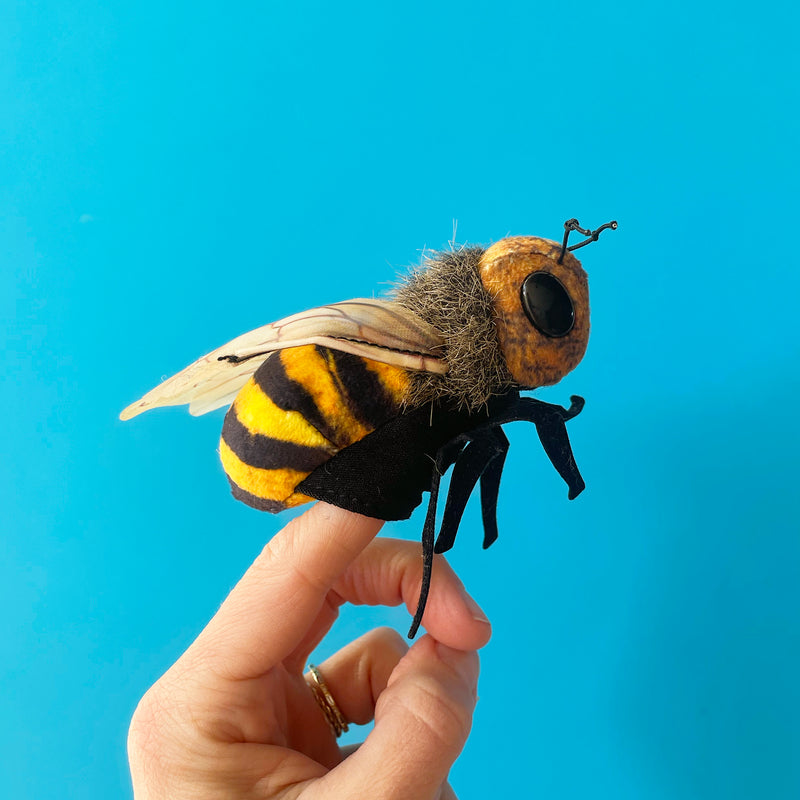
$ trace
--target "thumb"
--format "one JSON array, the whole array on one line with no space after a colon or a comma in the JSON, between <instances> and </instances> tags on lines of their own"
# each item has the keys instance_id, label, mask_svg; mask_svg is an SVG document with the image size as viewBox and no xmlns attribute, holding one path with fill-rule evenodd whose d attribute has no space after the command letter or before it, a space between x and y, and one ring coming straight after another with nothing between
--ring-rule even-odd
<instances>
[{"instance_id":1,"label":"thumb","mask_svg":"<svg viewBox=\"0 0 800 800\"><path fill-rule=\"evenodd\" d=\"M376 704L374 729L359 749L317 783L323 797L368 798L372 800L432 800L439 797L451 766L463 748L470 730L475 706L479 662L477 652L451 649L427 635L415 644L397 665Z\"/></svg>"}]
</instances>

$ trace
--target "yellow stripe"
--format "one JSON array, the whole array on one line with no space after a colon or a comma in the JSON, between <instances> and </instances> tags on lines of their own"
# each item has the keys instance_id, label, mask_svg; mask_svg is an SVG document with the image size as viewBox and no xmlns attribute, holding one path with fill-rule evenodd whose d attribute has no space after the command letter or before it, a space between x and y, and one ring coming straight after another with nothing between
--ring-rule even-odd
<instances>
[{"instance_id":1,"label":"yellow stripe","mask_svg":"<svg viewBox=\"0 0 800 800\"><path fill-rule=\"evenodd\" d=\"M310 502L316 502L316 499L298 492L295 492L283 501L286 507L289 508L304 504Z\"/></svg>"},{"instance_id":2,"label":"yellow stripe","mask_svg":"<svg viewBox=\"0 0 800 800\"><path fill-rule=\"evenodd\" d=\"M330 442L297 411L288 411L280 408L262 391L252 377L235 398L233 410L240 422L253 434L260 434L284 441L309 446L322 447L332 453L335 451Z\"/></svg>"},{"instance_id":3,"label":"yellow stripe","mask_svg":"<svg viewBox=\"0 0 800 800\"><path fill-rule=\"evenodd\" d=\"M364 363L366 367L377 375L381 383L387 392L399 406L404 398L410 382L410 377L408 371L400 367L386 364L369 359L363 358Z\"/></svg>"},{"instance_id":4,"label":"yellow stripe","mask_svg":"<svg viewBox=\"0 0 800 800\"><path fill-rule=\"evenodd\" d=\"M225 442L221 438L219 452L223 467L229 478L243 490L266 500L274 500L285 503L288 508L311 500L312 499L294 491L297 485L309 474L287 468L270 470L250 466L241 461Z\"/></svg>"},{"instance_id":5,"label":"yellow stripe","mask_svg":"<svg viewBox=\"0 0 800 800\"><path fill-rule=\"evenodd\" d=\"M361 439L371 431L352 415L348 407L347 400L337 374L332 356L324 357L312 345L282 350L280 355L287 377L303 386L312 398L319 411L337 435L336 445L341 448Z\"/></svg>"}]
</instances>

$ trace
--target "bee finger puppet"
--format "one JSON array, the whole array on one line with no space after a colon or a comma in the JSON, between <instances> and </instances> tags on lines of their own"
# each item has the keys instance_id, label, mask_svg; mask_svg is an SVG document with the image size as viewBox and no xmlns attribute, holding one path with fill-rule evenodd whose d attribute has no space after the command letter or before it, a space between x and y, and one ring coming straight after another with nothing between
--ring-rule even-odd
<instances>
[{"instance_id":1,"label":"bee finger puppet","mask_svg":"<svg viewBox=\"0 0 800 800\"><path fill-rule=\"evenodd\" d=\"M573 219L566 221L562 243L528 235L505 238L487 248L467 247L432 254L396 289L391 299L359 299L336 303L297 314L242 335L168 379L121 412L123 421L155 407L188 404L191 415L200 415L229 404L218 450L234 496L252 507L273 513L317 499L361 514L385 520L407 519L429 491L430 497L423 532L423 584L409 639L418 632L427 599L434 555L452 547L468 498L479 482L485 549L497 538L496 509L501 475L509 443L501 427L512 420L533 422L547 456L567 484L571 500L585 488L566 432L566 422L583 410L584 399L573 395L569 409L521 396L519 391L556 383L581 361L590 335L587 275L571 252L596 240L604 229L617 229L616 221L588 231ZM452 465L453 471L439 535L434 537L440 478ZM588 237L570 247L567 240L573 231Z\"/></svg>"}]
</instances>

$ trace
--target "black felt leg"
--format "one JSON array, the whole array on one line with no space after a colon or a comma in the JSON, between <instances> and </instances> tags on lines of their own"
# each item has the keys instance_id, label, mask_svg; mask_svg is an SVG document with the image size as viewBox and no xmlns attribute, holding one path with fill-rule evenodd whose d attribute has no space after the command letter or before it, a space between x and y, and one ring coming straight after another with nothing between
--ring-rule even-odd
<instances>
[{"instance_id":1,"label":"black felt leg","mask_svg":"<svg viewBox=\"0 0 800 800\"><path fill-rule=\"evenodd\" d=\"M551 462L569 487L568 498L573 499L579 495L585 488L585 484L574 459L564 420L560 417L552 416L545 422L537 424L537 431L543 447Z\"/></svg>"},{"instance_id":2,"label":"black felt leg","mask_svg":"<svg viewBox=\"0 0 800 800\"><path fill-rule=\"evenodd\" d=\"M437 454L436 463L436 467L440 476L445 474L450 467L458 460L465 446L470 441L465 435L460 435L442 446Z\"/></svg>"},{"instance_id":3,"label":"black felt leg","mask_svg":"<svg viewBox=\"0 0 800 800\"><path fill-rule=\"evenodd\" d=\"M423 575L417 609L408 633L408 638L413 639L418 631L426 605L430 587L432 572L434 549L434 539L436 515L436 509L441 475L438 468L433 470L430 493L430 498L422 535Z\"/></svg>"},{"instance_id":4,"label":"black felt leg","mask_svg":"<svg viewBox=\"0 0 800 800\"><path fill-rule=\"evenodd\" d=\"M441 528L435 546L435 553L446 553L453 545L464 510L474 488L489 464L493 461L501 450L498 446L491 427L478 431L456 461L451 480Z\"/></svg>"},{"instance_id":5,"label":"black felt leg","mask_svg":"<svg viewBox=\"0 0 800 800\"><path fill-rule=\"evenodd\" d=\"M582 411L585 405L585 400L583 397L576 395L572 395L570 398L571 403L569 408L564 410L562 416L565 421L572 419Z\"/></svg>"},{"instance_id":6,"label":"black felt leg","mask_svg":"<svg viewBox=\"0 0 800 800\"><path fill-rule=\"evenodd\" d=\"M484 533L483 549L487 549L498 537L498 531L496 513L501 477L509 447L509 440L499 427L490 430L495 441L496 455L487 466L481 476L480 483L482 514Z\"/></svg>"},{"instance_id":7,"label":"black felt leg","mask_svg":"<svg viewBox=\"0 0 800 800\"><path fill-rule=\"evenodd\" d=\"M579 414L584 405L583 397L573 396L570 408L566 409L529 398L521 398L514 407L513 419L533 422L536 426L538 435L544 449L553 465L569 487L568 498L573 500L584 490L585 484L574 459L566 427L566 421ZM503 422L512 420L505 417Z\"/></svg>"}]
</instances>

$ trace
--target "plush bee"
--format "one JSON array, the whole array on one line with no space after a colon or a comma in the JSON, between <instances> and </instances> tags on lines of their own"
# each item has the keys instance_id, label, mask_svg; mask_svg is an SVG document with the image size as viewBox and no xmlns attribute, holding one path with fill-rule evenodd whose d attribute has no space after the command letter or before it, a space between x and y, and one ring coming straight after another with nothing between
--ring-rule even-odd
<instances>
[{"instance_id":1,"label":"plush bee","mask_svg":"<svg viewBox=\"0 0 800 800\"><path fill-rule=\"evenodd\" d=\"M590 327L587 276L572 251L596 240L603 230L617 227L616 221L588 231L568 219L562 243L531 236L508 237L486 248L468 247L432 254L387 300L363 299L341 302L303 312L244 334L171 377L121 413L124 420L155 407L184 404L197 416L231 403L222 428L220 456L235 497L254 508L275 513L316 498L365 515L387 520L408 518L427 490L431 495L423 531L424 582L409 637L416 635L429 590L433 553L450 549L469 496L479 480L486 548L497 538L496 509L501 474L509 444L501 425L518 420L534 422L547 455L568 485L570 500L585 488L572 454L565 423L581 411L584 400L574 396L569 409L520 396L519 390L554 384L577 365L585 352ZM440 477L454 466L440 533L434 544L436 509ZM568 248L568 238L574 230L589 238Z\"/></svg>"}]
</instances>

